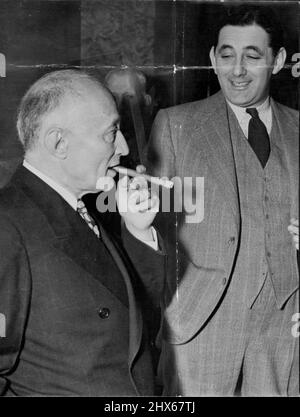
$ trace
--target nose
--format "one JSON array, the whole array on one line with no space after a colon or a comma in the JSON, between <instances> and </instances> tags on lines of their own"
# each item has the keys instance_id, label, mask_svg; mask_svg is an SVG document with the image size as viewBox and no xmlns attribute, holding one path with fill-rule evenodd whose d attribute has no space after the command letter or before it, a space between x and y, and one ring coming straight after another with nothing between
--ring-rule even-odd
<instances>
[{"instance_id":1,"label":"nose","mask_svg":"<svg viewBox=\"0 0 300 417\"><path fill-rule=\"evenodd\" d=\"M115 146L116 146L115 153L123 156L128 155L129 151L129 149L125 138L120 130L118 130L116 139Z\"/></svg>"},{"instance_id":2,"label":"nose","mask_svg":"<svg viewBox=\"0 0 300 417\"><path fill-rule=\"evenodd\" d=\"M246 74L246 69L243 57L241 56L242 57L237 57L235 60L233 68L233 75L237 77L241 76Z\"/></svg>"}]
</instances>

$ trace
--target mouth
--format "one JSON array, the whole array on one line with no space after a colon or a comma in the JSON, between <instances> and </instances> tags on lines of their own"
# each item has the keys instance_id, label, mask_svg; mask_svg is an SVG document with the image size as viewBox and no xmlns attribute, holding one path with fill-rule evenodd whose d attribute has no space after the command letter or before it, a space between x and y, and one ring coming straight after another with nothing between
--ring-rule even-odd
<instances>
[{"instance_id":1,"label":"mouth","mask_svg":"<svg viewBox=\"0 0 300 417\"><path fill-rule=\"evenodd\" d=\"M120 163L119 161L115 161L111 163L109 167L108 165L107 171L107 175L113 177L118 173L114 170L114 167L118 166Z\"/></svg>"},{"instance_id":2,"label":"mouth","mask_svg":"<svg viewBox=\"0 0 300 417\"><path fill-rule=\"evenodd\" d=\"M247 89L249 85L252 82L250 81L236 81L230 80L231 86L236 90L243 90Z\"/></svg>"}]
</instances>

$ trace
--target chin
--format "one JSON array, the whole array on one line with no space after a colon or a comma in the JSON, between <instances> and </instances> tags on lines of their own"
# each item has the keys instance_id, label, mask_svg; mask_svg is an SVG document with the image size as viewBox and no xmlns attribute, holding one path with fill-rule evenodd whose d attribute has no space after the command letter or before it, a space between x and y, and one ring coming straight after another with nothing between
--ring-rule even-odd
<instances>
[{"instance_id":1,"label":"chin","mask_svg":"<svg viewBox=\"0 0 300 417\"><path fill-rule=\"evenodd\" d=\"M233 104L242 107L247 107L251 106L251 99L250 101L247 97L231 96L227 99Z\"/></svg>"}]
</instances>

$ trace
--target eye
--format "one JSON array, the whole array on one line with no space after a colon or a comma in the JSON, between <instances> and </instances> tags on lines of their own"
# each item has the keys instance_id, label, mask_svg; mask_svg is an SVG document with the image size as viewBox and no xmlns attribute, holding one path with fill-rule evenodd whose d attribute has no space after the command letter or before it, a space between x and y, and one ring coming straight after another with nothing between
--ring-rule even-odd
<instances>
[{"instance_id":1,"label":"eye","mask_svg":"<svg viewBox=\"0 0 300 417\"><path fill-rule=\"evenodd\" d=\"M235 57L231 54L225 54L221 55L221 60L224 61L226 62L224 63L231 62L234 58Z\"/></svg>"},{"instance_id":2,"label":"eye","mask_svg":"<svg viewBox=\"0 0 300 417\"><path fill-rule=\"evenodd\" d=\"M253 60L259 60L260 58L260 56L252 55L247 55L247 58Z\"/></svg>"},{"instance_id":3,"label":"eye","mask_svg":"<svg viewBox=\"0 0 300 417\"><path fill-rule=\"evenodd\" d=\"M118 130L119 130L118 127L115 127L104 135L104 140L108 143L113 143L115 142Z\"/></svg>"}]
</instances>

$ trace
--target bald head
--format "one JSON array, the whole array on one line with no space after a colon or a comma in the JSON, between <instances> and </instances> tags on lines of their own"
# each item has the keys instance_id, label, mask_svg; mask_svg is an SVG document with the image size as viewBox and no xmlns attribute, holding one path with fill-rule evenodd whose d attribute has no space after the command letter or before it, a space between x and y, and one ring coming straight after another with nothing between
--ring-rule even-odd
<instances>
[{"instance_id":1,"label":"bald head","mask_svg":"<svg viewBox=\"0 0 300 417\"><path fill-rule=\"evenodd\" d=\"M26 152L33 149L38 141L40 129L44 119L62 107L66 103L76 100L85 100L91 94L98 94L104 101L111 101L111 95L107 88L100 83L97 79L84 72L75 70L62 70L49 73L42 77L31 86L23 98L20 105L18 114L17 125L19 138Z\"/></svg>"}]
</instances>

